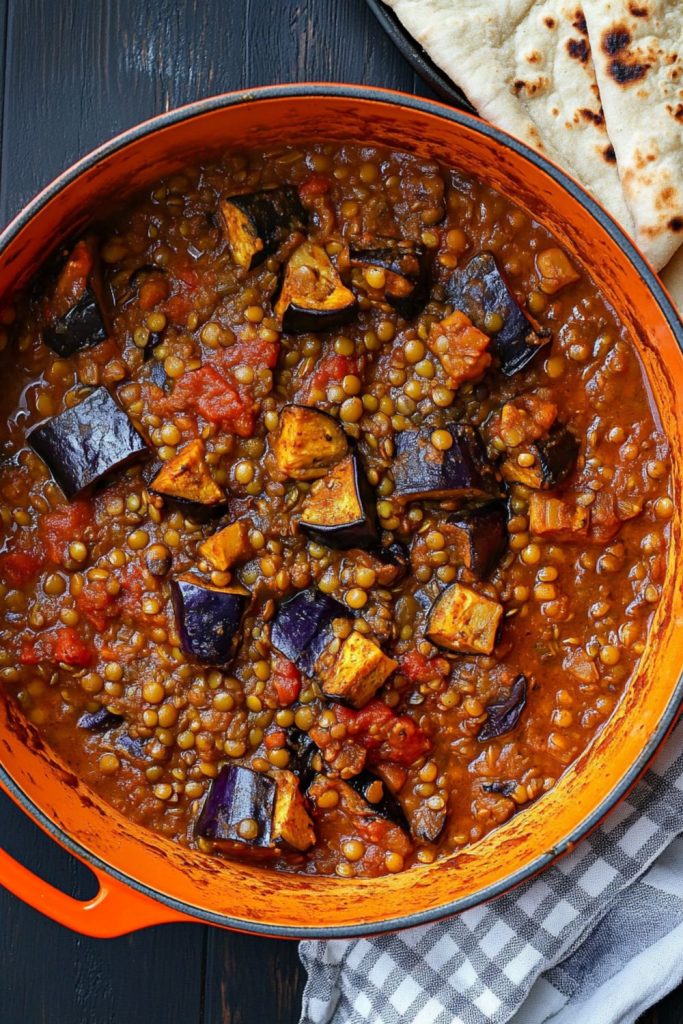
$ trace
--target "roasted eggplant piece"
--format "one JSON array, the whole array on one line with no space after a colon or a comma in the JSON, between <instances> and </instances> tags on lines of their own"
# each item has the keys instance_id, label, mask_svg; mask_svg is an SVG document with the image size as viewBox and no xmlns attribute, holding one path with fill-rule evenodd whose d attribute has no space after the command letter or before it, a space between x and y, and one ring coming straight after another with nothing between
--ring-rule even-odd
<instances>
[{"instance_id":1,"label":"roasted eggplant piece","mask_svg":"<svg viewBox=\"0 0 683 1024\"><path fill-rule=\"evenodd\" d=\"M283 473L296 480L310 480L323 476L348 453L347 438L339 422L330 415L310 407L293 404L285 407L280 415L278 432L272 444L277 468Z\"/></svg>"},{"instance_id":2,"label":"roasted eggplant piece","mask_svg":"<svg viewBox=\"0 0 683 1024\"><path fill-rule=\"evenodd\" d=\"M327 330L341 326L354 319L357 309L356 297L344 284L324 248L315 242L307 241L297 248L290 257L283 271L281 287L274 308L274 313L281 322L283 332L295 334Z\"/></svg>"},{"instance_id":3,"label":"roasted eggplant piece","mask_svg":"<svg viewBox=\"0 0 683 1024\"><path fill-rule=\"evenodd\" d=\"M428 617L426 637L437 646L456 653L491 654L494 649L497 633L503 613L503 605L459 583L455 583L436 598Z\"/></svg>"},{"instance_id":4,"label":"roasted eggplant piece","mask_svg":"<svg viewBox=\"0 0 683 1024\"><path fill-rule=\"evenodd\" d=\"M336 549L373 546L378 542L378 536L374 495L356 453L349 455L336 465L326 476L315 483L303 504L300 528L304 534L317 542Z\"/></svg>"},{"instance_id":5,"label":"roasted eggplant piece","mask_svg":"<svg viewBox=\"0 0 683 1024\"><path fill-rule=\"evenodd\" d=\"M489 576L505 553L508 537L506 503L500 499L486 504L461 509L448 518L448 533L449 541L454 537L461 563L478 577L483 578Z\"/></svg>"},{"instance_id":6,"label":"roasted eggplant piece","mask_svg":"<svg viewBox=\"0 0 683 1024\"><path fill-rule=\"evenodd\" d=\"M454 272L447 287L448 297L456 309L466 314L476 327L493 335L492 348L499 360L502 373L509 377L521 372L550 341L550 333L542 331L526 314L512 293L492 254L486 251L473 257L465 267ZM501 322L494 332L491 325L496 322L497 317Z\"/></svg>"},{"instance_id":7,"label":"roasted eggplant piece","mask_svg":"<svg viewBox=\"0 0 683 1024\"><path fill-rule=\"evenodd\" d=\"M437 841L442 833L448 817L448 805L444 802L444 807L432 808L426 801L422 801L406 812L411 836L416 840L420 842L432 843Z\"/></svg>"},{"instance_id":8,"label":"roasted eggplant piece","mask_svg":"<svg viewBox=\"0 0 683 1024\"><path fill-rule=\"evenodd\" d=\"M310 735L295 727L291 727L287 732L286 746L290 753L289 767L299 779L301 791L305 792L316 772L314 765L314 759L319 752L319 749Z\"/></svg>"},{"instance_id":9,"label":"roasted eggplant piece","mask_svg":"<svg viewBox=\"0 0 683 1024\"><path fill-rule=\"evenodd\" d=\"M405 830L409 830L409 824L402 806L397 799L389 790L384 781L366 769L347 780L348 785L358 793L378 816L387 819Z\"/></svg>"},{"instance_id":10,"label":"roasted eggplant piece","mask_svg":"<svg viewBox=\"0 0 683 1024\"><path fill-rule=\"evenodd\" d=\"M437 450L431 442L432 430L428 428L400 431L395 438L395 456L392 468L395 486L394 497L403 502L421 499L436 500L440 499L483 500L499 496L499 485L494 467L488 460L484 446L477 431L467 424L455 423L446 427L454 442L448 450Z\"/></svg>"},{"instance_id":11,"label":"roasted eggplant piece","mask_svg":"<svg viewBox=\"0 0 683 1024\"><path fill-rule=\"evenodd\" d=\"M304 852L315 844L316 837L312 821L296 775L286 770L279 770L275 776L276 790L275 805L273 815L273 840L277 843L284 843L291 848Z\"/></svg>"},{"instance_id":12,"label":"roasted eggplant piece","mask_svg":"<svg viewBox=\"0 0 683 1024\"><path fill-rule=\"evenodd\" d=\"M513 730L517 725L526 704L527 690L527 678L521 673L514 681L507 696L500 701L487 705L488 717L479 730L477 738L483 742L499 737Z\"/></svg>"},{"instance_id":13,"label":"roasted eggplant piece","mask_svg":"<svg viewBox=\"0 0 683 1024\"><path fill-rule=\"evenodd\" d=\"M342 618L351 619L348 609L329 595L324 594L315 588L311 588L299 592L279 606L271 626L271 643L278 651L295 664L298 669L308 675L313 673L316 662L323 651L333 638L332 624L335 619Z\"/></svg>"},{"instance_id":14,"label":"roasted eggplant piece","mask_svg":"<svg viewBox=\"0 0 683 1024\"><path fill-rule=\"evenodd\" d=\"M501 467L501 473L506 482L519 483L530 488L546 490L554 488L568 477L575 467L580 446L576 437L562 424L556 424L546 437L537 440L524 447L523 454L534 456L531 466L520 465L519 458L520 453L511 453Z\"/></svg>"},{"instance_id":15,"label":"roasted eggplant piece","mask_svg":"<svg viewBox=\"0 0 683 1024\"><path fill-rule=\"evenodd\" d=\"M273 824L277 788L274 780L266 775L238 765L227 765L222 768L212 783L196 823L194 835L211 840L229 851L239 851L244 846L271 850L274 841Z\"/></svg>"},{"instance_id":16,"label":"roasted eggplant piece","mask_svg":"<svg viewBox=\"0 0 683 1024\"><path fill-rule=\"evenodd\" d=\"M214 507L225 502L226 498L223 491L216 483L211 475L206 460L204 443L200 438L187 443L172 459L164 463L150 484L150 490L158 495L185 503Z\"/></svg>"},{"instance_id":17,"label":"roasted eggplant piece","mask_svg":"<svg viewBox=\"0 0 683 1024\"><path fill-rule=\"evenodd\" d=\"M234 638L240 626L243 614L249 602L249 592L240 586L219 587L208 584L192 574L186 574L171 581L171 595L182 648L187 655L202 663L220 665L227 665L233 652Z\"/></svg>"},{"instance_id":18,"label":"roasted eggplant piece","mask_svg":"<svg viewBox=\"0 0 683 1024\"><path fill-rule=\"evenodd\" d=\"M422 311L429 297L430 253L424 246L411 240L399 240L387 238L380 238L366 244L359 242L352 243L349 250L349 262L351 267L365 271L374 268L384 271L384 276L368 274L365 281L371 289L380 291L383 299L405 319L412 319Z\"/></svg>"},{"instance_id":19,"label":"roasted eggplant piece","mask_svg":"<svg viewBox=\"0 0 683 1024\"><path fill-rule=\"evenodd\" d=\"M50 304L50 319L43 331L43 342L61 357L68 357L79 351L104 341L108 333L109 311L94 239L86 239L78 242L65 261L55 287Z\"/></svg>"},{"instance_id":20,"label":"roasted eggplant piece","mask_svg":"<svg viewBox=\"0 0 683 1024\"><path fill-rule=\"evenodd\" d=\"M248 194L234 195L224 199L219 204L219 218L235 264L248 270L255 268L280 247L294 231L305 231L307 223L307 213L300 201L297 189L289 185Z\"/></svg>"},{"instance_id":21,"label":"roasted eggplant piece","mask_svg":"<svg viewBox=\"0 0 683 1024\"><path fill-rule=\"evenodd\" d=\"M72 499L108 474L149 452L147 444L105 387L98 387L86 399L33 429L28 435L28 443L45 462L67 498Z\"/></svg>"},{"instance_id":22,"label":"roasted eggplant piece","mask_svg":"<svg viewBox=\"0 0 683 1024\"><path fill-rule=\"evenodd\" d=\"M103 732L118 726L124 721L123 716L116 714L103 706L98 709L94 712L84 712L79 718L77 723L78 727L84 729L95 732Z\"/></svg>"},{"instance_id":23,"label":"roasted eggplant piece","mask_svg":"<svg viewBox=\"0 0 683 1024\"><path fill-rule=\"evenodd\" d=\"M588 536L590 514L588 509L539 491L534 491L529 499L529 529L532 535L558 542L565 541L578 541Z\"/></svg>"},{"instance_id":24,"label":"roasted eggplant piece","mask_svg":"<svg viewBox=\"0 0 683 1024\"><path fill-rule=\"evenodd\" d=\"M321 679L322 690L325 696L330 699L358 709L366 705L386 680L398 666L397 662L383 653L378 644L356 631L352 631L344 641L339 652L329 656L324 652L317 663L316 670Z\"/></svg>"},{"instance_id":25,"label":"roasted eggplant piece","mask_svg":"<svg viewBox=\"0 0 683 1024\"><path fill-rule=\"evenodd\" d=\"M224 572L228 570L236 563L244 560L250 556L252 550L249 538L249 524L242 519L228 525L199 544L198 549L200 555L204 558L216 569Z\"/></svg>"}]
</instances>

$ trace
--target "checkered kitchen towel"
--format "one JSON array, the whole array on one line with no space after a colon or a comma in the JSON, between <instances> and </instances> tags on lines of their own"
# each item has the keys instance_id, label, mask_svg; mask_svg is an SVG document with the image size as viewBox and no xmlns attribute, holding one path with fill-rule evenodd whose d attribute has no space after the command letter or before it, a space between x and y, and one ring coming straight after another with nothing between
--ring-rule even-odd
<instances>
[{"instance_id":1,"label":"checkered kitchen towel","mask_svg":"<svg viewBox=\"0 0 683 1024\"><path fill-rule=\"evenodd\" d=\"M304 994L301 1024L499 1024L510 1020L515 1024L629 1024L683 979L683 837L677 838L683 830L683 726L681 722L645 778L592 835L540 877L489 904L468 911L447 921L373 939L301 943L299 954L310 976Z\"/></svg>"}]
</instances>

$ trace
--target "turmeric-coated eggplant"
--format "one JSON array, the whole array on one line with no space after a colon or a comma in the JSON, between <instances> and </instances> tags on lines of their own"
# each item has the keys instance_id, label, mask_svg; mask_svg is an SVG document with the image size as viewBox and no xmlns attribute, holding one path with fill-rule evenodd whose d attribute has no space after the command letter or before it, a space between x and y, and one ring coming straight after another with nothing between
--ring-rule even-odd
<instances>
[{"instance_id":1,"label":"turmeric-coated eggplant","mask_svg":"<svg viewBox=\"0 0 683 1024\"><path fill-rule=\"evenodd\" d=\"M296 188L289 185L248 194L234 195L224 199L219 204L219 216L234 262L239 266L248 270L255 268L280 247L294 231L305 231L307 223L307 213L301 203Z\"/></svg>"},{"instance_id":2,"label":"turmeric-coated eggplant","mask_svg":"<svg viewBox=\"0 0 683 1024\"><path fill-rule=\"evenodd\" d=\"M493 336L492 347L500 362L500 369L505 376L513 376L525 369L538 353L550 343L550 332L540 330L538 326L524 311L513 294L492 253L482 252L472 258L464 268L456 270L451 277L447 289L448 297L456 309L466 314L476 327Z\"/></svg>"},{"instance_id":3,"label":"turmeric-coated eggplant","mask_svg":"<svg viewBox=\"0 0 683 1024\"><path fill-rule=\"evenodd\" d=\"M205 506L216 506L225 502L225 494L212 477L206 462L205 446L201 439L195 439L187 444L172 458L163 464L150 483L150 490L160 496L186 504Z\"/></svg>"},{"instance_id":4,"label":"turmeric-coated eggplant","mask_svg":"<svg viewBox=\"0 0 683 1024\"><path fill-rule=\"evenodd\" d=\"M316 670L322 681L322 691L326 697L357 709L363 707L373 696L399 665L395 660L385 655L377 643L357 631L352 631L343 642L339 652L332 654L323 653L318 662Z\"/></svg>"},{"instance_id":5,"label":"turmeric-coated eggplant","mask_svg":"<svg viewBox=\"0 0 683 1024\"><path fill-rule=\"evenodd\" d=\"M500 495L495 469L488 459L483 443L477 431L468 424L452 423L445 428L451 436L452 444L445 450L436 448L432 442L433 429L429 428L400 431L395 438L395 456L392 467L395 487L394 497L403 502L421 499L436 500L440 499L483 500Z\"/></svg>"},{"instance_id":6,"label":"turmeric-coated eggplant","mask_svg":"<svg viewBox=\"0 0 683 1024\"><path fill-rule=\"evenodd\" d=\"M357 306L355 296L343 283L338 273L324 248L315 242L307 241L298 247L291 255L284 269L280 291L274 306L275 315L281 322L283 332L295 334L328 330L350 322L356 316Z\"/></svg>"},{"instance_id":7,"label":"turmeric-coated eggplant","mask_svg":"<svg viewBox=\"0 0 683 1024\"><path fill-rule=\"evenodd\" d=\"M327 413L307 406L292 404L284 407L281 413L277 433L272 443L277 469L296 480L312 480L323 476L346 455L348 448L347 437L339 422Z\"/></svg>"},{"instance_id":8,"label":"turmeric-coated eggplant","mask_svg":"<svg viewBox=\"0 0 683 1024\"><path fill-rule=\"evenodd\" d=\"M491 654L494 649L497 633L503 613L502 605L480 593L459 583L454 583L438 596L429 614L426 632L426 637L437 646L456 653Z\"/></svg>"},{"instance_id":9,"label":"turmeric-coated eggplant","mask_svg":"<svg viewBox=\"0 0 683 1024\"><path fill-rule=\"evenodd\" d=\"M353 453L347 456L323 477L314 484L304 502L300 526L302 532L315 541L337 549L357 547L363 548L377 543L378 537L374 496L357 455Z\"/></svg>"}]
</instances>

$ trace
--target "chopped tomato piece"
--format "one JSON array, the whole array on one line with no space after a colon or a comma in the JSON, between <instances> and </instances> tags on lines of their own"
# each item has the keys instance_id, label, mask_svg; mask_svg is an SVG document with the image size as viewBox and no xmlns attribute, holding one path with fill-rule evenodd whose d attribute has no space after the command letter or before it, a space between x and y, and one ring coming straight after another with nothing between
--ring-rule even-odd
<instances>
[{"instance_id":1,"label":"chopped tomato piece","mask_svg":"<svg viewBox=\"0 0 683 1024\"><path fill-rule=\"evenodd\" d=\"M449 671L449 664L445 659L437 657L427 658L414 648L399 659L399 670L413 682L419 683L428 682L440 676L445 677Z\"/></svg>"},{"instance_id":2,"label":"chopped tomato piece","mask_svg":"<svg viewBox=\"0 0 683 1024\"><path fill-rule=\"evenodd\" d=\"M184 324L188 315L192 310L192 303L190 298L184 295L177 294L170 297L164 305L164 309L168 317L175 323L180 324Z\"/></svg>"},{"instance_id":3,"label":"chopped tomato piece","mask_svg":"<svg viewBox=\"0 0 683 1024\"><path fill-rule=\"evenodd\" d=\"M336 710L337 720L346 726L348 735L357 740L368 752L370 759L376 761L390 761L401 764L410 764L419 756L430 749L430 740L413 719L406 715L398 715L379 699L373 699L362 709L358 711L339 706Z\"/></svg>"},{"instance_id":4,"label":"chopped tomato piece","mask_svg":"<svg viewBox=\"0 0 683 1024\"><path fill-rule=\"evenodd\" d=\"M117 614L117 602L116 597L108 592L105 581L101 580L94 580L88 582L76 599L77 608L93 625L99 631L103 631L111 618Z\"/></svg>"},{"instance_id":5,"label":"chopped tomato piece","mask_svg":"<svg viewBox=\"0 0 683 1024\"><path fill-rule=\"evenodd\" d=\"M55 291L55 298L58 303L62 301L69 302L79 300L86 288L88 277L93 268L93 256L89 246L85 241L81 239L76 245L70 255L59 277Z\"/></svg>"},{"instance_id":6,"label":"chopped tomato piece","mask_svg":"<svg viewBox=\"0 0 683 1024\"><path fill-rule=\"evenodd\" d=\"M278 341L274 342L258 339L251 341L238 341L224 349L219 350L212 358L212 363L216 364L221 370L227 370L239 365L244 365L256 368L266 367L272 369L276 366L280 346Z\"/></svg>"},{"instance_id":7,"label":"chopped tomato piece","mask_svg":"<svg viewBox=\"0 0 683 1024\"><path fill-rule=\"evenodd\" d=\"M70 503L44 515L41 520L39 528L39 534L44 544L46 553L50 562L59 563L63 558L66 546L71 541L81 539L87 527L93 522L94 512L92 505L88 500L83 499Z\"/></svg>"},{"instance_id":8,"label":"chopped tomato piece","mask_svg":"<svg viewBox=\"0 0 683 1024\"><path fill-rule=\"evenodd\" d=\"M324 389L332 381L341 381L345 376L356 373L358 368L356 360L352 357L340 355L334 355L323 360L319 365L310 379L310 387Z\"/></svg>"},{"instance_id":9,"label":"chopped tomato piece","mask_svg":"<svg viewBox=\"0 0 683 1024\"><path fill-rule=\"evenodd\" d=\"M42 660L42 656L39 650L37 640L33 639L23 641L20 648L19 659L20 663L26 665L33 665L37 664Z\"/></svg>"},{"instance_id":10,"label":"chopped tomato piece","mask_svg":"<svg viewBox=\"0 0 683 1024\"><path fill-rule=\"evenodd\" d=\"M39 555L22 551L9 551L0 556L0 576L13 586L18 587L23 586L31 580L43 566L45 560Z\"/></svg>"},{"instance_id":11,"label":"chopped tomato piece","mask_svg":"<svg viewBox=\"0 0 683 1024\"><path fill-rule=\"evenodd\" d=\"M309 199L328 193L331 187L331 181L328 176L318 173L312 173L299 187L299 195L304 202Z\"/></svg>"},{"instance_id":12,"label":"chopped tomato piece","mask_svg":"<svg viewBox=\"0 0 683 1024\"><path fill-rule=\"evenodd\" d=\"M302 685L301 676L295 665L285 658L278 658L275 663L273 675L273 683L277 696L278 704L283 707L293 704L298 699Z\"/></svg>"},{"instance_id":13,"label":"chopped tomato piece","mask_svg":"<svg viewBox=\"0 0 683 1024\"><path fill-rule=\"evenodd\" d=\"M234 387L211 365L205 365L199 369L185 375L178 380L171 395L163 401L162 411L186 411L192 408L208 422L220 424L222 428L243 437L249 437L253 432L255 420L255 412L253 400L247 395L242 394Z\"/></svg>"},{"instance_id":14,"label":"chopped tomato piece","mask_svg":"<svg viewBox=\"0 0 683 1024\"><path fill-rule=\"evenodd\" d=\"M286 742L286 733L282 730L275 730L264 737L264 744L267 749L273 749L285 746Z\"/></svg>"},{"instance_id":15,"label":"chopped tomato piece","mask_svg":"<svg viewBox=\"0 0 683 1024\"><path fill-rule=\"evenodd\" d=\"M92 661L92 652L79 635L72 627L63 627L56 630L45 638L52 650L54 660L76 667L87 667Z\"/></svg>"}]
</instances>

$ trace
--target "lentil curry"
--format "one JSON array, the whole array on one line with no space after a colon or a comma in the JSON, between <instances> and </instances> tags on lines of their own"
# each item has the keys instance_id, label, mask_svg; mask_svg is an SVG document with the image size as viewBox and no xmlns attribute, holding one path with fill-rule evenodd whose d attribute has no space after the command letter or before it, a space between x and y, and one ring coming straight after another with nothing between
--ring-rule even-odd
<instances>
[{"instance_id":1,"label":"lentil curry","mask_svg":"<svg viewBox=\"0 0 683 1024\"><path fill-rule=\"evenodd\" d=\"M78 774L122 813L168 837L203 852L258 859L275 869L372 877L428 862L476 841L551 788L609 717L634 672L664 575L670 502L666 440L655 422L641 365L623 327L596 286L529 216L479 181L406 154L352 145L233 155L165 181L58 254L29 297L2 311L3 374L0 448L0 675L32 723Z\"/></svg>"}]
</instances>

